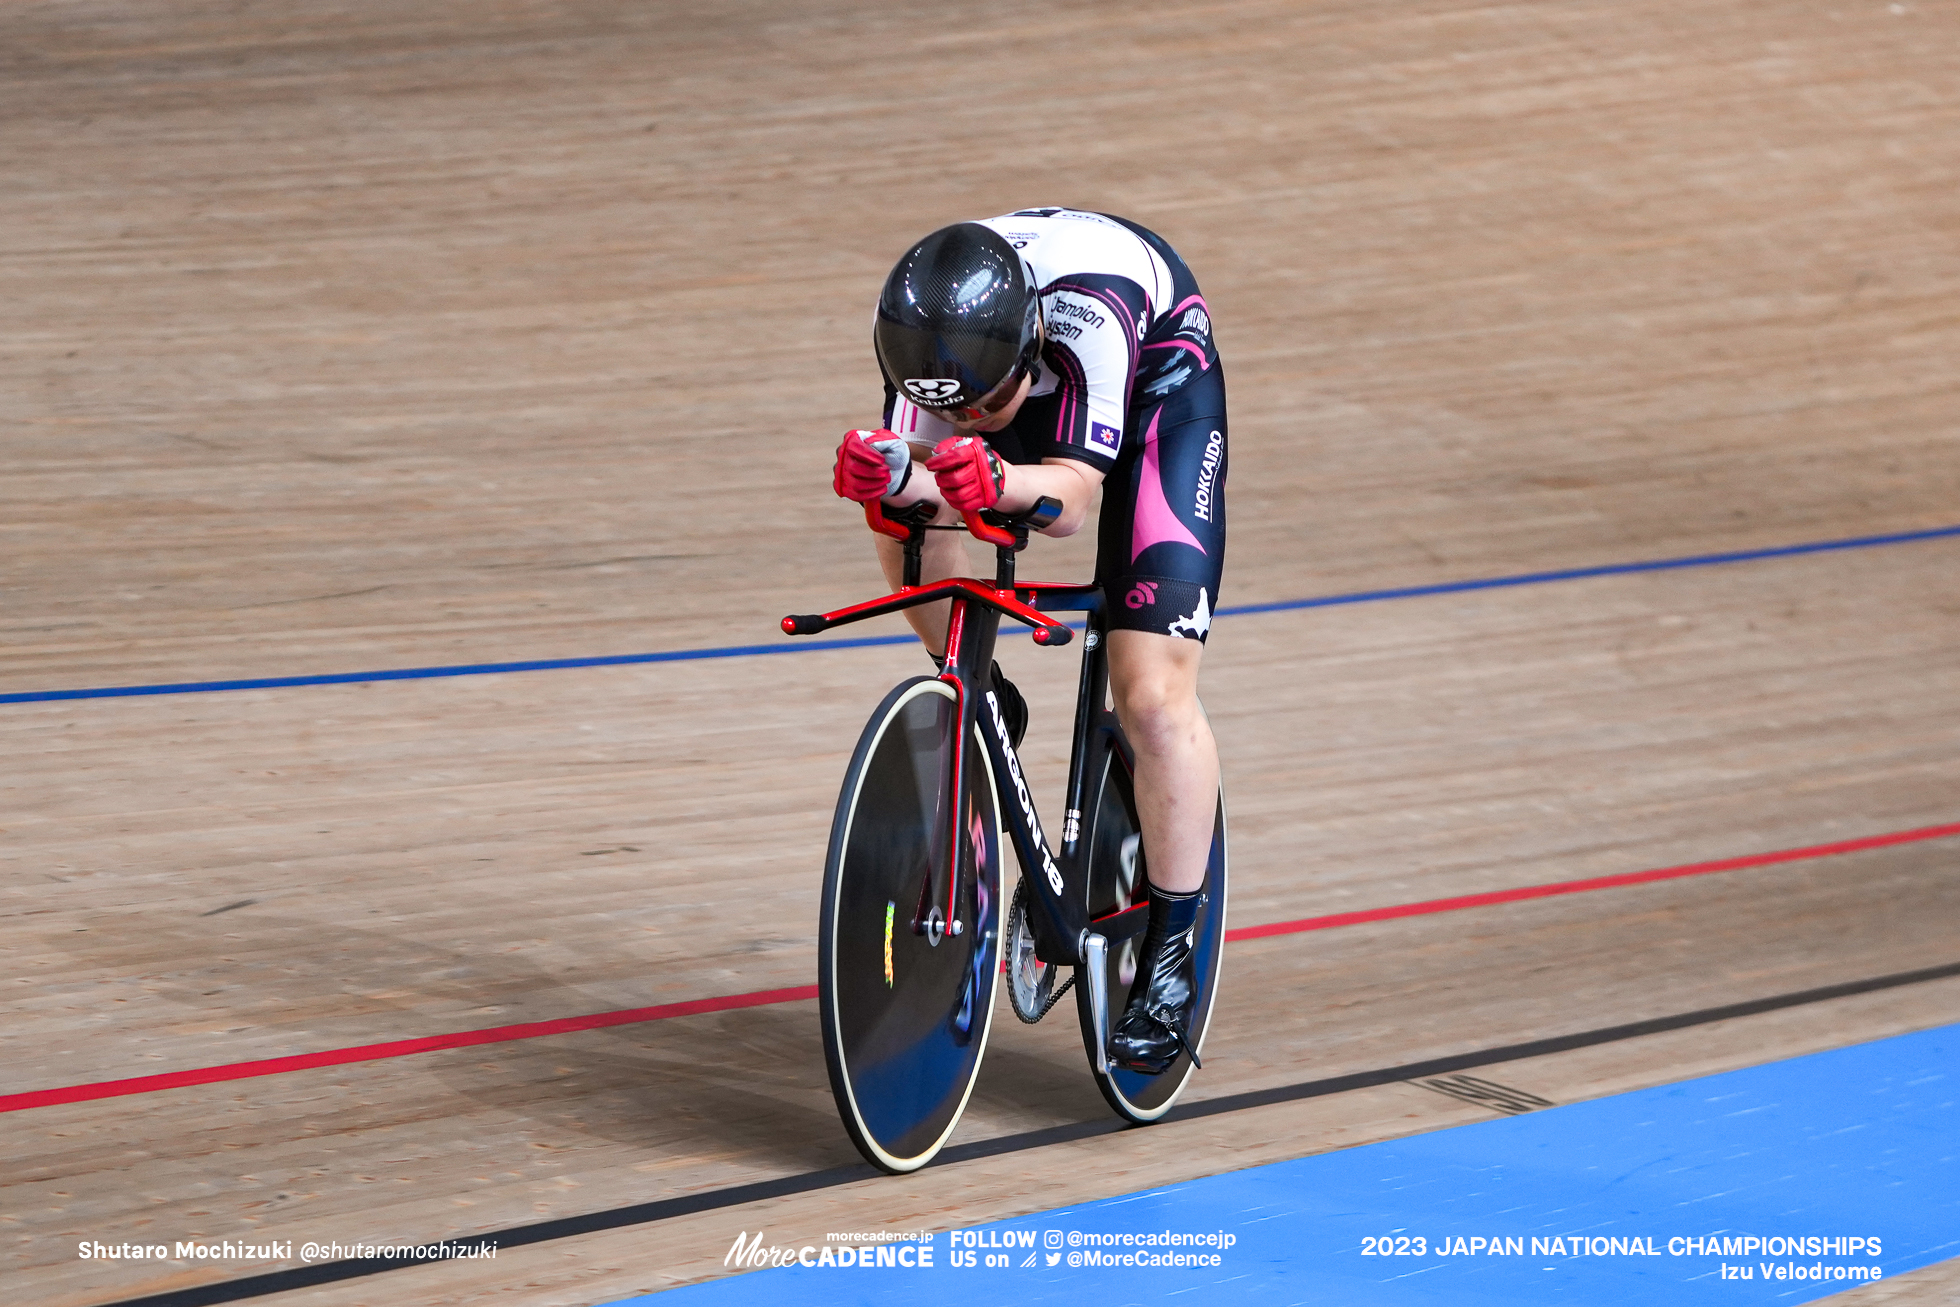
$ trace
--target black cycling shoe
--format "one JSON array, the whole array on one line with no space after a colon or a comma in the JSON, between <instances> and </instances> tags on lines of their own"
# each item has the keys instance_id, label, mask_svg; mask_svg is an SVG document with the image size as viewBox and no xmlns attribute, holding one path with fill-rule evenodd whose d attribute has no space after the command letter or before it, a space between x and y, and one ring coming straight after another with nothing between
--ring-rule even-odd
<instances>
[{"instance_id":1,"label":"black cycling shoe","mask_svg":"<svg viewBox=\"0 0 1960 1307\"><path fill-rule=\"evenodd\" d=\"M1128 1003L1110 1038L1110 1058L1126 1069L1152 1075L1162 1074L1185 1052L1201 1068L1196 1049L1188 1043L1187 1032L1196 997L1194 948L1197 919L1207 897L1201 890L1185 895L1166 894L1153 885L1148 887L1149 921L1140 955L1137 978Z\"/></svg>"},{"instance_id":2,"label":"black cycling shoe","mask_svg":"<svg viewBox=\"0 0 1960 1307\"><path fill-rule=\"evenodd\" d=\"M1029 714L1024 698L1012 682L1005 677L997 660L992 666L991 675L992 687L1000 704L1003 720L1008 730L1013 747L1018 750L1027 729Z\"/></svg>"}]
</instances>

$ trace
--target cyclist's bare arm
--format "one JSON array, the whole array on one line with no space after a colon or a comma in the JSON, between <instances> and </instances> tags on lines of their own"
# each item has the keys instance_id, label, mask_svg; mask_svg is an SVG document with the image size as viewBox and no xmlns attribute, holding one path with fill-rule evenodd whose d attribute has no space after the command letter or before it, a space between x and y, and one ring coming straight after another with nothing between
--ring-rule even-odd
<instances>
[{"instance_id":1,"label":"cyclist's bare arm","mask_svg":"<svg viewBox=\"0 0 1960 1307\"><path fill-rule=\"evenodd\" d=\"M1000 511L1011 514L1027 511L1043 496L1058 500L1063 506L1061 515L1042 533L1057 538L1072 535L1084 525L1096 493L1104 478L1104 473L1079 460L1064 458L1050 458L1037 465L1006 465L1002 494L997 506Z\"/></svg>"}]
</instances>

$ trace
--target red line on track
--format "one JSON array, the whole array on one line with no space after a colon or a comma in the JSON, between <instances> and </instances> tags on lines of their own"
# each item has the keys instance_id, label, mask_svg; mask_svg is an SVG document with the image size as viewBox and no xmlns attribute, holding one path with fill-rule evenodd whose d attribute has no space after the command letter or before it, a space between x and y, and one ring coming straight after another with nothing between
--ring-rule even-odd
<instances>
[{"instance_id":1,"label":"red line on track","mask_svg":"<svg viewBox=\"0 0 1960 1307\"><path fill-rule=\"evenodd\" d=\"M1325 929L1411 916L1434 914L1510 902L1697 876L1818 858L1960 835L1960 822L1813 846L1679 866L1447 898L1236 929L1226 932L1228 942Z\"/></svg>"},{"instance_id":2,"label":"red line on track","mask_svg":"<svg viewBox=\"0 0 1960 1307\"><path fill-rule=\"evenodd\" d=\"M416 1038L0 1096L0 1113L405 1056L430 1051L476 1046L817 998L817 986L806 985ZM1232 942L1569 894L1822 858L1873 849L1960 836L1960 822L1788 850L1364 910L1228 930L1226 940Z\"/></svg>"},{"instance_id":3,"label":"red line on track","mask_svg":"<svg viewBox=\"0 0 1960 1307\"><path fill-rule=\"evenodd\" d=\"M809 985L424 1037L168 1073L0 1096L0 1112L152 1092L179 1087L258 1077L308 1069L392 1058L423 1052L499 1043L698 1014L816 998L817 986Z\"/></svg>"}]
</instances>

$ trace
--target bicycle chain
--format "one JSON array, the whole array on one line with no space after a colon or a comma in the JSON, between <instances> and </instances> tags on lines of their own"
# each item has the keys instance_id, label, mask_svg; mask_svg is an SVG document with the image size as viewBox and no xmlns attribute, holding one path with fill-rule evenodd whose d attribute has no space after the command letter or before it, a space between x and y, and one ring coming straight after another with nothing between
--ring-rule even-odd
<instances>
[{"instance_id":1,"label":"bicycle chain","mask_svg":"<svg viewBox=\"0 0 1960 1307\"><path fill-rule=\"evenodd\" d=\"M1072 972L1049 996L1039 1011L1032 1016L1023 1013L1017 998L1012 970L1017 963L1010 956L1009 965L1010 1006L1019 1020L1030 1025L1040 1022L1068 991L1075 981L1075 976ZM1017 886L1010 910L1007 937L1011 949L1015 938L1025 930L1027 885L1024 879Z\"/></svg>"}]
</instances>

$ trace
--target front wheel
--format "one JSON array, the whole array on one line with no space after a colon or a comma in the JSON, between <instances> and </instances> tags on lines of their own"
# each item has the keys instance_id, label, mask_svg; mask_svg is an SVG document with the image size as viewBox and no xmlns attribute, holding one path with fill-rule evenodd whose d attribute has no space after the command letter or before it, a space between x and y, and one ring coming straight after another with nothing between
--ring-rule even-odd
<instances>
[{"instance_id":1,"label":"front wheel","mask_svg":"<svg viewBox=\"0 0 1960 1307\"><path fill-rule=\"evenodd\" d=\"M892 1173L926 1165L949 1138L970 1095L989 1034L999 973L1001 836L998 795L977 728L966 747L963 812L948 814L959 714L954 688L934 678L916 678L893 689L869 720L845 775L827 855L819 939L819 996L827 1070L844 1127L867 1160Z\"/></svg>"},{"instance_id":2,"label":"front wheel","mask_svg":"<svg viewBox=\"0 0 1960 1307\"><path fill-rule=\"evenodd\" d=\"M1084 834L1089 843L1086 890L1091 921L1142 901L1147 891L1147 863L1134 796L1133 761L1126 747L1114 736L1092 778L1090 824ZM1086 1053L1102 1094L1117 1115L1134 1122L1152 1122L1167 1113L1179 1098L1194 1065L1185 1053L1161 1074L1154 1076L1112 1065L1102 1070L1087 978L1077 976L1075 988ZM1226 811L1221 781L1205 883L1206 902L1197 925L1195 956L1197 994L1187 1038L1200 1053L1219 987L1227 905ZM1137 977L1141 933L1109 948L1105 964L1111 1027L1123 1012Z\"/></svg>"}]
</instances>

